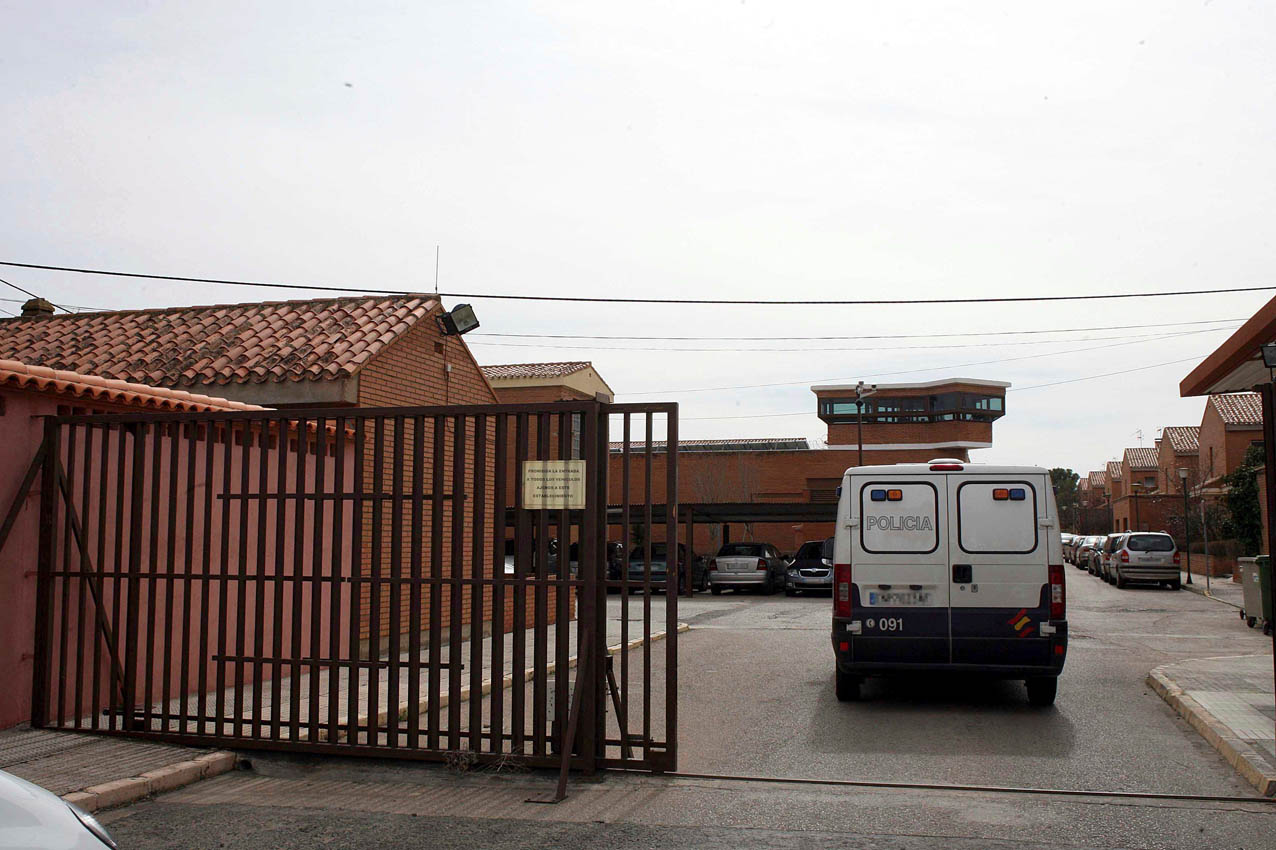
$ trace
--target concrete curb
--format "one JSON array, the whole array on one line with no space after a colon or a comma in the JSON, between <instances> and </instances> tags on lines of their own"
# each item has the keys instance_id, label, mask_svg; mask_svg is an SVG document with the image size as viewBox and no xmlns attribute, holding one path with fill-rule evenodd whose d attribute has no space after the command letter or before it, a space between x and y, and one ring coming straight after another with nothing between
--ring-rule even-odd
<instances>
[{"instance_id":1,"label":"concrete curb","mask_svg":"<svg viewBox=\"0 0 1276 850\"><path fill-rule=\"evenodd\" d=\"M203 779L225 773L234 768L237 758L232 752L218 751L146 772L138 776L121 779L88 787L82 790L62 795L63 799L89 812L124 805L152 795L176 789Z\"/></svg>"},{"instance_id":2,"label":"concrete curb","mask_svg":"<svg viewBox=\"0 0 1276 850\"><path fill-rule=\"evenodd\" d=\"M1184 589L1206 598L1239 610L1243 610L1241 606L1206 592L1203 582L1198 582L1194 580L1192 584L1181 583L1181 587Z\"/></svg>"},{"instance_id":3,"label":"concrete curb","mask_svg":"<svg viewBox=\"0 0 1276 850\"><path fill-rule=\"evenodd\" d=\"M1266 773L1262 767L1263 763L1249 744L1235 736L1232 729L1221 722L1195 700L1189 696L1163 671L1171 665L1163 665L1152 670L1146 678L1146 683L1234 767L1240 775L1263 795L1269 797L1276 796L1276 775Z\"/></svg>"}]
</instances>

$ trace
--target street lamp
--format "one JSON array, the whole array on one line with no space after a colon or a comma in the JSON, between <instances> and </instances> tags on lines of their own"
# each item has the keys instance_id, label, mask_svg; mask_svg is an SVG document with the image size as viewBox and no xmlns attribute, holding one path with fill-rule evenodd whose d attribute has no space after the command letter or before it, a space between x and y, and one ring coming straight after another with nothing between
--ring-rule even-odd
<instances>
[{"instance_id":1,"label":"street lamp","mask_svg":"<svg viewBox=\"0 0 1276 850\"><path fill-rule=\"evenodd\" d=\"M1186 584L1193 585L1190 561L1190 538L1189 515L1189 505L1187 485L1190 470L1184 466L1176 470L1180 479L1184 503L1184 533L1186 552ZM1208 575L1208 563L1205 569Z\"/></svg>"},{"instance_id":2,"label":"street lamp","mask_svg":"<svg viewBox=\"0 0 1276 850\"><path fill-rule=\"evenodd\" d=\"M855 388L857 416L857 426L858 466L863 466L862 414L863 408L863 399L875 394L877 390L877 384L867 385L861 380L857 384Z\"/></svg>"}]
</instances>

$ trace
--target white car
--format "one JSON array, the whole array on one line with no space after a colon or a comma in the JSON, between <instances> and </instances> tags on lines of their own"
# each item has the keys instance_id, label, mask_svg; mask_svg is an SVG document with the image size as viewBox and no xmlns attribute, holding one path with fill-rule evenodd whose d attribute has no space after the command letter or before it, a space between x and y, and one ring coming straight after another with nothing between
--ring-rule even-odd
<instances>
[{"instance_id":1,"label":"white car","mask_svg":"<svg viewBox=\"0 0 1276 850\"><path fill-rule=\"evenodd\" d=\"M93 816L44 789L10 774L0 771L0 850L33 850L37 848L58 848L62 850L101 850L105 847L115 850L118 846Z\"/></svg>"}]
</instances>

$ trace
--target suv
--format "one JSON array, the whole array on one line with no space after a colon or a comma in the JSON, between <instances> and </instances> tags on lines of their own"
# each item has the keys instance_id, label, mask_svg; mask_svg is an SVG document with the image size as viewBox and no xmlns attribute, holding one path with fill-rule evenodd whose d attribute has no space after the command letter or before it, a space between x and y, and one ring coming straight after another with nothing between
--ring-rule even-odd
<instances>
[{"instance_id":1,"label":"suv","mask_svg":"<svg viewBox=\"0 0 1276 850\"><path fill-rule=\"evenodd\" d=\"M1179 568L1180 556L1173 538L1166 532L1133 532L1123 535L1115 544L1112 553L1107 560L1109 581L1121 589L1130 581L1165 583L1172 589L1177 590L1182 586Z\"/></svg>"}]
</instances>

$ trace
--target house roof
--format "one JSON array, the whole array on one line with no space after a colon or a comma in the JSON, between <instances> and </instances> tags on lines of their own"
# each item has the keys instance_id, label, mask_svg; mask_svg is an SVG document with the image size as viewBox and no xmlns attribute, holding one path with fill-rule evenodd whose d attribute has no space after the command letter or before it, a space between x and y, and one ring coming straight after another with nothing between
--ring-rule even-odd
<instances>
[{"instance_id":1,"label":"house roof","mask_svg":"<svg viewBox=\"0 0 1276 850\"><path fill-rule=\"evenodd\" d=\"M1107 479L1109 481L1120 481L1122 478L1121 467L1121 463L1116 461L1110 461L1106 463Z\"/></svg>"},{"instance_id":2,"label":"house roof","mask_svg":"<svg viewBox=\"0 0 1276 850\"><path fill-rule=\"evenodd\" d=\"M1276 298L1272 298L1180 382L1180 396L1186 397L1248 390L1271 381L1271 372L1264 364L1261 357L1261 346L1276 340Z\"/></svg>"},{"instance_id":3,"label":"house roof","mask_svg":"<svg viewBox=\"0 0 1276 850\"><path fill-rule=\"evenodd\" d=\"M259 406L176 390L145 385L27 364L16 361L0 359L0 387L54 392L94 401L169 411L191 412L221 410L265 410Z\"/></svg>"},{"instance_id":4,"label":"house roof","mask_svg":"<svg viewBox=\"0 0 1276 850\"><path fill-rule=\"evenodd\" d=\"M368 361L438 306L436 299L424 295L337 298L90 313L0 320L0 355L25 363L150 385L179 386L330 380L353 376Z\"/></svg>"},{"instance_id":5,"label":"house roof","mask_svg":"<svg viewBox=\"0 0 1276 850\"><path fill-rule=\"evenodd\" d=\"M1262 413L1260 396L1256 393L1247 392L1229 394L1213 395L1209 397L1209 402L1219 414L1225 425L1245 425L1262 426Z\"/></svg>"},{"instance_id":6,"label":"house roof","mask_svg":"<svg viewBox=\"0 0 1276 850\"><path fill-rule=\"evenodd\" d=\"M678 451L699 453L749 451L804 451L812 449L809 441L803 437L794 438L758 438L679 440ZM646 444L640 439L630 441L630 453L644 453ZM665 441L652 441L652 452L664 452L667 445ZM610 450L618 454L623 448L623 442L610 442Z\"/></svg>"},{"instance_id":7,"label":"house roof","mask_svg":"<svg viewBox=\"0 0 1276 850\"><path fill-rule=\"evenodd\" d=\"M1199 426L1168 426L1162 429L1162 441L1168 441L1174 453L1179 454L1197 454L1199 450Z\"/></svg>"},{"instance_id":8,"label":"house roof","mask_svg":"<svg viewBox=\"0 0 1276 850\"><path fill-rule=\"evenodd\" d=\"M1087 474L1091 489L1102 489L1106 484L1106 473L1103 471L1092 471Z\"/></svg>"},{"instance_id":9,"label":"house roof","mask_svg":"<svg viewBox=\"0 0 1276 850\"><path fill-rule=\"evenodd\" d=\"M480 367L491 382L505 379L536 378L547 378L564 377L591 367L590 361L566 361L556 362L491 365Z\"/></svg>"},{"instance_id":10,"label":"house roof","mask_svg":"<svg viewBox=\"0 0 1276 850\"><path fill-rule=\"evenodd\" d=\"M1157 449L1150 447L1133 447L1124 449L1123 459L1125 463L1129 465L1131 469L1156 469L1159 465Z\"/></svg>"}]
</instances>

